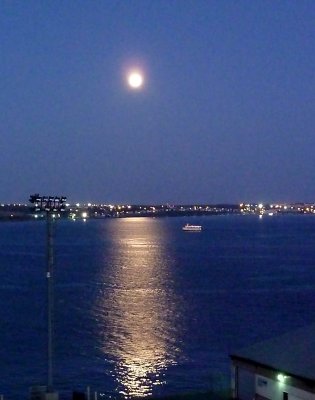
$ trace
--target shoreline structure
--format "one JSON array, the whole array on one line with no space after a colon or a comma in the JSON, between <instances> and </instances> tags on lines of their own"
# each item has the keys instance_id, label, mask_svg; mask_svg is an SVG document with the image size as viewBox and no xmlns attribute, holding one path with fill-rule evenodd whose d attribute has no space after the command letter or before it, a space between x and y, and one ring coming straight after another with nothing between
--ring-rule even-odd
<instances>
[{"instance_id":1,"label":"shoreline structure","mask_svg":"<svg viewBox=\"0 0 315 400\"><path fill-rule=\"evenodd\" d=\"M172 205L168 204L158 205L122 205L90 204L67 204L66 210L61 213L56 213L55 218L84 219L116 218L137 217L176 217L180 216L189 217L189 216L222 215L230 214L237 215L247 215L249 214L264 215L299 214L315 214L315 203L269 204L254 204L246 203L238 204L213 204L185 205ZM45 217L45 213L36 211L28 205L24 204L0 204L0 221L39 220Z\"/></svg>"}]
</instances>

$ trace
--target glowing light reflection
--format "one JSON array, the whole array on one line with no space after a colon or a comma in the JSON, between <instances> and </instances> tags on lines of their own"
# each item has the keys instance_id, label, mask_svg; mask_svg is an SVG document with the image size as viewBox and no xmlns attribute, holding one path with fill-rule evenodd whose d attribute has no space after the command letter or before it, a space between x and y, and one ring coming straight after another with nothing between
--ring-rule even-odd
<instances>
[{"instance_id":1,"label":"glowing light reflection","mask_svg":"<svg viewBox=\"0 0 315 400\"><path fill-rule=\"evenodd\" d=\"M115 361L114 370L120 393L126 397L133 396L146 396L152 394L153 386L164 384L164 373L170 365L175 364L180 350L175 346L177 333L176 326L177 304L174 304L174 296L168 284L169 280L169 265L165 265L166 254L163 246L167 241L159 231L161 225L155 220L142 218L119 220L115 225L120 227L119 235L114 237L110 259L111 271L107 271L104 263L104 276L100 278L105 282L109 279L110 290L105 291L99 299L99 309L107 310L103 315L103 324L107 328L102 340L101 348L104 354Z\"/></svg>"}]
</instances>

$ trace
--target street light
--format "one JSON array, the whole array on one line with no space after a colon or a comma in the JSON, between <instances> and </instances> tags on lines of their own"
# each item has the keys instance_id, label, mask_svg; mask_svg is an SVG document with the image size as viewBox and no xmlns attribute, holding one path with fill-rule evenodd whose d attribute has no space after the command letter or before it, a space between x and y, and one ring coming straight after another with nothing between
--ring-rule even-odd
<instances>
[{"instance_id":1,"label":"street light","mask_svg":"<svg viewBox=\"0 0 315 400\"><path fill-rule=\"evenodd\" d=\"M54 301L53 296L53 275L54 259L53 236L53 222L54 212L64 211L65 207L66 197L50 196L39 196L39 194L35 194L30 196L29 202L33 204L35 211L46 211L47 229L47 268L46 272L47 284L47 331L48 335L47 342L47 354L48 358L47 373L47 385L46 392L44 395L45 400L58 400L58 392L53 390L53 321L53 305Z\"/></svg>"}]
</instances>

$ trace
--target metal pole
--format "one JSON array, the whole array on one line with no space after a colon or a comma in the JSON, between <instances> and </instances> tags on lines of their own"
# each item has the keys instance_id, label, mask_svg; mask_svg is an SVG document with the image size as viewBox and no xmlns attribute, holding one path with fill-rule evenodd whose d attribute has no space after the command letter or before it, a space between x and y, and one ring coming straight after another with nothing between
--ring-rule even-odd
<instances>
[{"instance_id":1,"label":"metal pole","mask_svg":"<svg viewBox=\"0 0 315 400\"><path fill-rule=\"evenodd\" d=\"M37 193L30 196L29 202L34 205L34 209L37 211L46 211L47 233L47 268L46 272L47 284L47 335L48 333L47 341L47 383L46 392L44 398L47 400L59 400L58 392L53 391L53 346L54 324L54 293L53 289L54 285L53 281L54 263L53 230L54 216L53 212L61 211L65 210L64 206L65 206L66 197L48 196L41 196Z\"/></svg>"},{"instance_id":2,"label":"metal pole","mask_svg":"<svg viewBox=\"0 0 315 400\"><path fill-rule=\"evenodd\" d=\"M53 321L53 269L54 264L53 241L53 219L51 211L47 211L47 276L47 300L48 316L47 325L48 335L47 352L48 360L47 383L47 392L53 392Z\"/></svg>"},{"instance_id":3,"label":"metal pole","mask_svg":"<svg viewBox=\"0 0 315 400\"><path fill-rule=\"evenodd\" d=\"M87 400L90 400L90 386L87 386L86 392Z\"/></svg>"},{"instance_id":4,"label":"metal pole","mask_svg":"<svg viewBox=\"0 0 315 400\"><path fill-rule=\"evenodd\" d=\"M239 391L239 367L233 363L232 362L231 371L231 393L232 399L238 399Z\"/></svg>"}]
</instances>

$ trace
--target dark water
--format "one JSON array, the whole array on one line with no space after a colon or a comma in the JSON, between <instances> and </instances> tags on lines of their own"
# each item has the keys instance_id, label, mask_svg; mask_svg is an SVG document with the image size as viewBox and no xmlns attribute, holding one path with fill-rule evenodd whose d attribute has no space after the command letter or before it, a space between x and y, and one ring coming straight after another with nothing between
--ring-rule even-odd
<instances>
[{"instance_id":1,"label":"dark water","mask_svg":"<svg viewBox=\"0 0 315 400\"><path fill-rule=\"evenodd\" d=\"M56 228L55 312L56 324L54 378L55 387L66 397L74 390L84 390L88 385L99 394L129 396L160 395L207 390L220 390L229 384L229 354L236 349L315 321L315 217L305 216L271 217L220 216L222 217L145 219L117 219L82 221L57 221ZM10 399L27 398L29 386L46 383L46 338L45 223L1 223L0 228L1 241L0 246L0 392ZM181 232L181 228L187 221L202 224L205 230L200 233Z\"/></svg>"}]
</instances>

